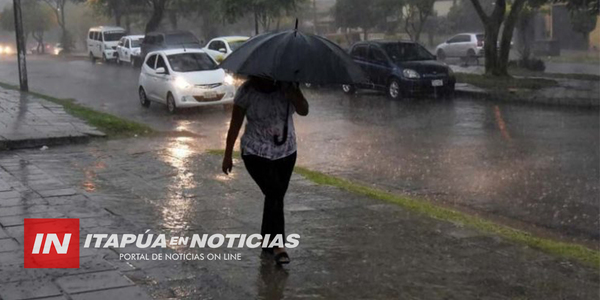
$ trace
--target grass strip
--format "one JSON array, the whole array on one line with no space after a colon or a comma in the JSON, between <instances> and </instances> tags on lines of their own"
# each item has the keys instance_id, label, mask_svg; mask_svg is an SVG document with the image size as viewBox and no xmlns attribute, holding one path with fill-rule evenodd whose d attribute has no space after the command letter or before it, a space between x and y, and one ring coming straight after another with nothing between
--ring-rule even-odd
<instances>
[{"instance_id":1,"label":"grass strip","mask_svg":"<svg viewBox=\"0 0 600 300\"><path fill-rule=\"evenodd\" d=\"M521 89L538 90L544 88L559 86L555 80L543 78L523 78L501 77L473 74L459 73L455 74L457 82L471 84L478 87L499 92L508 92L512 89Z\"/></svg>"},{"instance_id":2,"label":"grass strip","mask_svg":"<svg viewBox=\"0 0 600 300\"><path fill-rule=\"evenodd\" d=\"M329 175L302 167L296 166L294 171L309 180L317 184L331 186L353 193L396 204L413 211L441 220L465 225L485 233L494 234L511 241L520 243L547 253L566 258L577 260L585 264L596 267L600 266L600 252L578 244L563 242L534 236L530 233L503 225L475 216L443 207L415 198L393 194L383 190L338 177ZM208 154L223 155L225 150L209 150ZM239 152L234 152L234 157L239 158Z\"/></svg>"},{"instance_id":3,"label":"grass strip","mask_svg":"<svg viewBox=\"0 0 600 300\"><path fill-rule=\"evenodd\" d=\"M92 126L103 132L110 138L124 138L136 136L149 136L157 133L149 126L120 118L116 116L106 113L97 111L78 104L72 99L62 99L34 92L28 92L27 94L55 103L63 106L64 110L68 113L85 121ZM0 87L12 90L19 90L19 87L11 84L1 83L0 81Z\"/></svg>"},{"instance_id":4,"label":"grass strip","mask_svg":"<svg viewBox=\"0 0 600 300\"><path fill-rule=\"evenodd\" d=\"M596 81L600 81L600 76L591 74L564 73L552 73L540 72L532 71L520 68L510 68L509 71L510 74L515 76L532 77L536 77L558 79L568 79L579 80Z\"/></svg>"}]
</instances>

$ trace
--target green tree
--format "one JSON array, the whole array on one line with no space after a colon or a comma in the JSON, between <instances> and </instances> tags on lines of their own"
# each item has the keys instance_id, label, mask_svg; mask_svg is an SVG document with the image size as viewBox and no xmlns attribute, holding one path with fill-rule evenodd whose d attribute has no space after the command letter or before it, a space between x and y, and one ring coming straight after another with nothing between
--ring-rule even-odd
<instances>
[{"instance_id":1,"label":"green tree","mask_svg":"<svg viewBox=\"0 0 600 300\"><path fill-rule=\"evenodd\" d=\"M370 30L377 27L382 27L388 22L388 18L398 18L401 14L404 1L398 0L375 0L371 1L355 0L337 0L333 9L333 13L337 26L345 29L352 28L362 28L365 40L368 39L368 35Z\"/></svg>"},{"instance_id":2,"label":"green tree","mask_svg":"<svg viewBox=\"0 0 600 300\"><path fill-rule=\"evenodd\" d=\"M422 33L423 29L429 18L435 14L434 8L434 4L437 0L406 0L406 4L402 10L403 14L404 27L405 31L413 41L420 41L421 31Z\"/></svg>"},{"instance_id":3,"label":"green tree","mask_svg":"<svg viewBox=\"0 0 600 300\"><path fill-rule=\"evenodd\" d=\"M73 48L73 43L72 38L68 30L66 25L65 10L65 6L68 0L43 0L48 6L54 14L56 22L60 26L61 30L61 43L63 47L63 51L69 53Z\"/></svg>"},{"instance_id":4,"label":"green tree","mask_svg":"<svg viewBox=\"0 0 600 300\"><path fill-rule=\"evenodd\" d=\"M252 14L254 19L255 35L260 32L259 27L262 27L266 31L270 30L271 26L274 21L279 20L283 15L288 15L296 10L300 4L304 3L306 0L220 0L221 5L220 10L225 20L231 23L248 14Z\"/></svg>"},{"instance_id":5,"label":"green tree","mask_svg":"<svg viewBox=\"0 0 600 300\"><path fill-rule=\"evenodd\" d=\"M594 11L586 8L575 8L570 11L571 24L574 31L582 34L586 42L589 42L589 34L596 28L598 16Z\"/></svg>"},{"instance_id":6,"label":"green tree","mask_svg":"<svg viewBox=\"0 0 600 300\"><path fill-rule=\"evenodd\" d=\"M22 17L24 37L26 42L30 35L36 40L38 53L44 53L45 50L44 45L44 33L56 25L54 17L51 10L47 7L42 5L36 0L24 0L22 3ZM0 15L0 26L5 30L10 31L14 31L14 14L12 6L6 6Z\"/></svg>"}]
</instances>

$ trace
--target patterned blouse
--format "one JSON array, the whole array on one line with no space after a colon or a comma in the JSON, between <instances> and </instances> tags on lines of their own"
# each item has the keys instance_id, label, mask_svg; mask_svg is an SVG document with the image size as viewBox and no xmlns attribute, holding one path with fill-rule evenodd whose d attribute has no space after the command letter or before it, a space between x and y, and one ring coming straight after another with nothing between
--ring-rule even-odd
<instances>
[{"instance_id":1,"label":"patterned blouse","mask_svg":"<svg viewBox=\"0 0 600 300\"><path fill-rule=\"evenodd\" d=\"M274 160L286 157L296 152L296 139L294 127L293 116L295 109L294 105L285 97L285 93L283 89L277 89L270 93L266 93L258 91L247 82L238 90L233 104L245 109L247 122L244 133L241 139L241 149L243 155L254 155L272 160ZM274 143L274 136L277 136L279 141L283 140L282 136L286 119L286 110L289 109L288 128L288 133L287 140L284 144L279 146Z\"/></svg>"}]
</instances>

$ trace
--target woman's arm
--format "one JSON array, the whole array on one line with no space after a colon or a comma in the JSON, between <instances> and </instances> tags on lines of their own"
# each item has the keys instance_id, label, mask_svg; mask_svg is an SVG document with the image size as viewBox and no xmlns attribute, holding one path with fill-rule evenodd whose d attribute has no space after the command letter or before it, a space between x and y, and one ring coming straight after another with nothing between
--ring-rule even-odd
<instances>
[{"instance_id":1,"label":"woman's arm","mask_svg":"<svg viewBox=\"0 0 600 300\"><path fill-rule=\"evenodd\" d=\"M301 91L299 87L295 84L291 84L286 90L286 97L290 100L294 106L296 111L300 116L304 116L308 115L309 111L309 105L307 101Z\"/></svg>"},{"instance_id":2,"label":"woman's arm","mask_svg":"<svg viewBox=\"0 0 600 300\"><path fill-rule=\"evenodd\" d=\"M234 105L233 108L231 121L227 136L225 152L222 165L222 170L227 176L232 170L233 164L232 160L233 150L234 146L245 117L245 110L241 107L237 105Z\"/></svg>"}]
</instances>

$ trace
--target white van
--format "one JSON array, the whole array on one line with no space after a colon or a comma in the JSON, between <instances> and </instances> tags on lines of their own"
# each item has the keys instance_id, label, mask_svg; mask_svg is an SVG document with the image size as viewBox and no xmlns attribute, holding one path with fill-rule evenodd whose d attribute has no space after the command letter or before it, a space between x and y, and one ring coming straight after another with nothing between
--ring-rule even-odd
<instances>
[{"instance_id":1,"label":"white van","mask_svg":"<svg viewBox=\"0 0 600 300\"><path fill-rule=\"evenodd\" d=\"M116 49L120 39L126 35L126 30L120 27L104 26L90 28L88 33L87 44L87 48L90 59L94 62L99 58L106 62L116 59Z\"/></svg>"}]
</instances>

